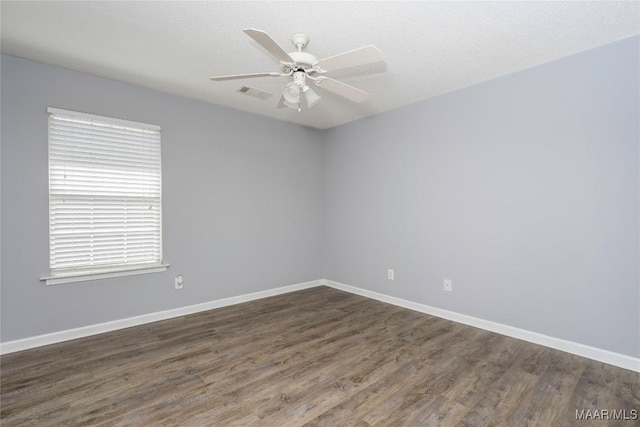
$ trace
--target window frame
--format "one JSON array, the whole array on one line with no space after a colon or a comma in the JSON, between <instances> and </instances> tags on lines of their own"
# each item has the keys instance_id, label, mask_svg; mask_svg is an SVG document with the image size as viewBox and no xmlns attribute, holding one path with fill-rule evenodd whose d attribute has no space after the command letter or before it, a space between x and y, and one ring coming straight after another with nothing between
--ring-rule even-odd
<instances>
[{"instance_id":1,"label":"window frame","mask_svg":"<svg viewBox=\"0 0 640 427\"><path fill-rule=\"evenodd\" d=\"M160 148L158 163L159 181L158 187L159 193L159 237L160 241L159 248L160 262L133 264L122 263L105 266L97 266L93 268L83 268L77 271L70 269L66 271L55 271L52 267L52 248L51 241L52 205L51 197L52 193L51 180L51 128L50 115L55 114L62 115L80 119L84 119L110 126L119 126L137 129L151 130L160 133L161 126L86 113L52 107L47 107L48 182L47 186L48 194L48 252L49 274L40 278L48 285L55 285L59 284L118 277L151 273L166 271L169 265L164 262L163 245L162 210L162 173L161 136L158 137Z\"/></svg>"}]
</instances>

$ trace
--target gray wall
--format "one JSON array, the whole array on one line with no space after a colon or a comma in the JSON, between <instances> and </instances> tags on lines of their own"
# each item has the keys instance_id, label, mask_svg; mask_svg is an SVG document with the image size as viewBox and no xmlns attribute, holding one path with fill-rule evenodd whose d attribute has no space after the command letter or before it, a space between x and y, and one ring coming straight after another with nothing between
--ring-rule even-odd
<instances>
[{"instance_id":1,"label":"gray wall","mask_svg":"<svg viewBox=\"0 0 640 427\"><path fill-rule=\"evenodd\" d=\"M639 203L639 41L635 37L334 129L325 134L325 177L324 232L325 277L346 284L636 357L640 356ZM444 277L453 279L453 293L442 291ZM386 268L395 268L395 281L386 280Z\"/></svg>"},{"instance_id":2,"label":"gray wall","mask_svg":"<svg viewBox=\"0 0 640 427\"><path fill-rule=\"evenodd\" d=\"M638 41L635 37L328 131L320 132L83 74L2 55L2 155L1 340L6 341L173 308L325 277L332 280L635 357L640 356L640 206ZM172 269L165 273L46 287L39 279L48 269L46 106L52 106L158 124L163 127L163 229L165 257ZM173 291L173 276L185 275L185 290ZM446 294L442 289L443 277L452 278L454 291ZM386 280L386 268L395 268L396 281Z\"/></svg>"},{"instance_id":3,"label":"gray wall","mask_svg":"<svg viewBox=\"0 0 640 427\"><path fill-rule=\"evenodd\" d=\"M318 131L214 106L130 85L3 55L2 60L2 134L2 215L1 340L7 341L303 282L321 277L320 258L322 199L322 135ZM48 273L48 237L47 110L49 106L156 124L162 126L163 217L164 258L172 266L167 272L46 287L38 278ZM185 285L182 291L173 290L173 277L178 274L184 275Z\"/></svg>"}]
</instances>

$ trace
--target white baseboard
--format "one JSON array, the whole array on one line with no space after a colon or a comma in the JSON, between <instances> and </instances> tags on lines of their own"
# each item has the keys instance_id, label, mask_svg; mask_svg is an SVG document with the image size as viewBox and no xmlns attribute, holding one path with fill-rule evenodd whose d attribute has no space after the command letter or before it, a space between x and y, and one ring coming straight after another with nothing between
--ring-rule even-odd
<instances>
[{"instance_id":1,"label":"white baseboard","mask_svg":"<svg viewBox=\"0 0 640 427\"><path fill-rule=\"evenodd\" d=\"M640 359L585 345L502 324L438 308L328 280L322 279L272 289L163 311L42 335L0 343L0 354L6 354L107 332L187 315L295 291L323 285L383 302L479 328L548 347L634 371L640 372Z\"/></svg>"},{"instance_id":2,"label":"white baseboard","mask_svg":"<svg viewBox=\"0 0 640 427\"><path fill-rule=\"evenodd\" d=\"M328 280L321 280L320 283L333 288L409 309L497 333L555 349L630 370L640 372L640 359L625 355L573 342L514 327L438 308L402 299L344 284Z\"/></svg>"},{"instance_id":3,"label":"white baseboard","mask_svg":"<svg viewBox=\"0 0 640 427\"><path fill-rule=\"evenodd\" d=\"M311 281L238 296L231 297L193 305L112 321L42 335L0 343L0 354L6 354L61 342L140 325L187 315L209 310L264 298L322 285L321 281Z\"/></svg>"}]
</instances>

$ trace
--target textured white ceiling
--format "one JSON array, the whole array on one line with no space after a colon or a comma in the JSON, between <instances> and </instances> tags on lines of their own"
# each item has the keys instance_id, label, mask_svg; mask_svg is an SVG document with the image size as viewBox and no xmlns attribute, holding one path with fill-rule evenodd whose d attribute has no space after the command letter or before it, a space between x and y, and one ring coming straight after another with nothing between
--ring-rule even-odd
<instances>
[{"instance_id":1,"label":"textured white ceiling","mask_svg":"<svg viewBox=\"0 0 640 427\"><path fill-rule=\"evenodd\" d=\"M321 2L317 1L275 2L195 2L191 1L127 2L21 2L1 1L2 52L262 115L324 129L418 101L640 33L640 5L639 1L561 2L532 2L516 1L494 2ZM278 70L278 65L241 31L249 27L265 30L287 51L295 50L290 43L290 34L302 31L310 36L310 42L306 50L320 59L372 43L383 51L385 63L336 72L328 75L371 93L370 99L359 105L317 89L324 99L311 110L275 109L286 78L263 78L212 83L209 76ZM265 101L236 92L243 84L276 94Z\"/></svg>"}]
</instances>

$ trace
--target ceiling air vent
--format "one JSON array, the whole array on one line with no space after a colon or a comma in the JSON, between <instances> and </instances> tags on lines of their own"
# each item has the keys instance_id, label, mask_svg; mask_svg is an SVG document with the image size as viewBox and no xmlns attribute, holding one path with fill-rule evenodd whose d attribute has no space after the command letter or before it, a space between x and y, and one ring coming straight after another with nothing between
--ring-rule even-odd
<instances>
[{"instance_id":1,"label":"ceiling air vent","mask_svg":"<svg viewBox=\"0 0 640 427\"><path fill-rule=\"evenodd\" d=\"M243 93L250 96L265 100L269 98L274 94L257 89L245 86L242 86L239 90L239 92Z\"/></svg>"}]
</instances>

